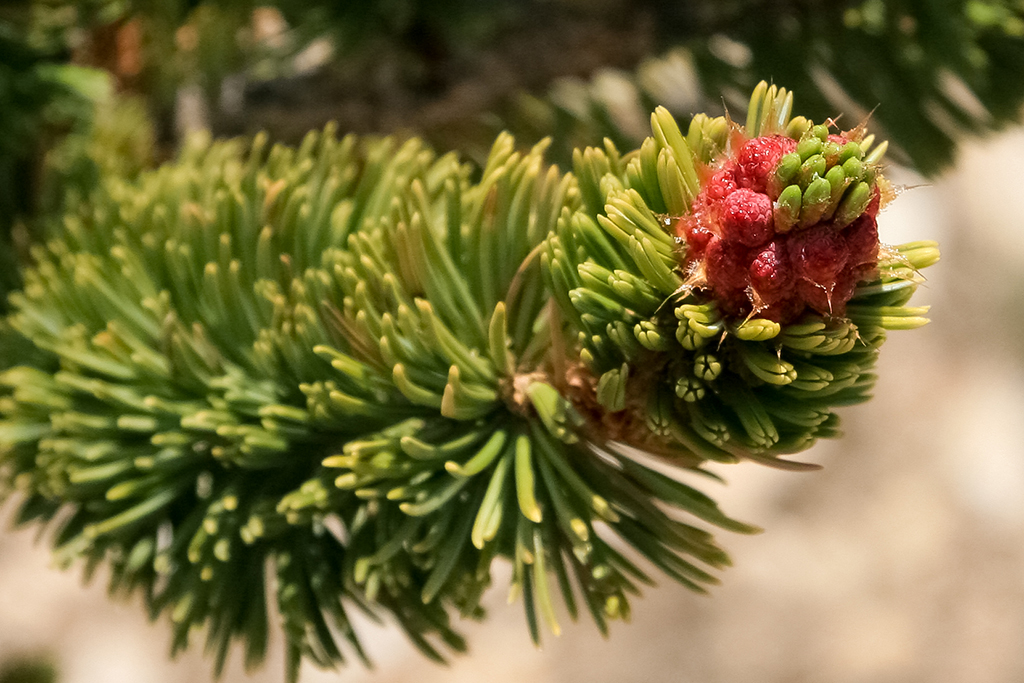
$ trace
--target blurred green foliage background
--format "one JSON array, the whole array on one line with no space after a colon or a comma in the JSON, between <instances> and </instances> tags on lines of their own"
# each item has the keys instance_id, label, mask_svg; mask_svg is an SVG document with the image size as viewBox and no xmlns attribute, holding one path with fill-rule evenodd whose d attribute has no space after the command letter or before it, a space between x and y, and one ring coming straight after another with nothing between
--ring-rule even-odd
<instances>
[{"instance_id":1,"label":"blurred green foliage background","mask_svg":"<svg viewBox=\"0 0 1024 683\"><path fill-rule=\"evenodd\" d=\"M608 136L627 149L641 139L651 107L663 103L678 116L742 108L747 92L762 78L799 92L801 110L817 120L832 116L849 128L871 114L873 128L899 145L903 160L929 176L951 163L957 138L1016 120L1024 92L1024 4L1014 0L852 0L848 2L748 0L666 2L661 0L355 0L350 2L222 0L88 0L71 4L54 0L14 0L0 8L0 211L6 235L21 218L45 211L59 214L67 187L83 192L98 172L130 172L172 154L185 130L204 126L217 135L251 134L266 129L275 140L296 141L307 131L335 119L343 131L420 134L436 146L480 157L500 129L510 129L525 143L552 134L555 158L565 160L570 149Z\"/></svg>"}]
</instances>

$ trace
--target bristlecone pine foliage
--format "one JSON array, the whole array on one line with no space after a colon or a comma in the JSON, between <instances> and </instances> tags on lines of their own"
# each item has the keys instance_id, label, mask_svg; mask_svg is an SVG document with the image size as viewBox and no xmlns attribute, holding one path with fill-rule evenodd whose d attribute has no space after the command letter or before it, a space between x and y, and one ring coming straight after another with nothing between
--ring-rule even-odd
<instances>
[{"instance_id":1,"label":"bristlecone pine foliage","mask_svg":"<svg viewBox=\"0 0 1024 683\"><path fill-rule=\"evenodd\" d=\"M175 162L131 182L111 179L34 253L23 291L12 296L6 334L31 340L34 362L8 358L1 403L2 482L20 498L17 523L49 522L58 560L108 566L113 593L141 593L152 616L169 614L177 652L202 628L219 672L233 640L243 643L247 665L260 663L268 642L269 583L286 639L288 675L294 680L304 657L325 668L364 653L349 618L352 609L393 620L429 658L465 648L450 614L477 617L495 557L513 563L512 594L521 596L534 640L542 622L558 633L553 597L560 593L570 616L585 608L603 633L610 619L629 617L629 598L652 579L636 560L700 591L729 560L704 526L748 533L757 529L724 516L712 500L650 461L701 474L702 463L752 460L795 470L810 467L781 457L837 434L835 407L864 401L874 380L871 370L887 330L922 326L924 309L906 306L924 267L939 259L933 242L879 246L874 216L893 192L878 170L885 149L860 127L845 132L790 116L792 95L763 83L754 93L746 125L697 115L685 135L664 109L652 115L653 136L627 155L610 145L577 152L571 174L544 164L544 144L520 153L508 135L499 137L482 172L412 140L337 138L333 130L310 134L300 148L196 142Z\"/></svg>"}]
</instances>

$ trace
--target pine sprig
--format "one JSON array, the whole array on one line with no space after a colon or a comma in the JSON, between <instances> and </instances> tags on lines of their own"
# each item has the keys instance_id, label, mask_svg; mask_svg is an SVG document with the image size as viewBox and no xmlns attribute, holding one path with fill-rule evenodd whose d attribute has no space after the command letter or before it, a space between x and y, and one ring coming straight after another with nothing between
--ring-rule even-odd
<instances>
[{"instance_id":1,"label":"pine sprig","mask_svg":"<svg viewBox=\"0 0 1024 683\"><path fill-rule=\"evenodd\" d=\"M232 642L241 641L249 667L260 663L269 640L264 585L273 584L286 638L289 679L295 680L303 658L325 668L365 654L349 619L350 610L390 616L432 660L465 648L450 615L478 618L496 557L513 562L512 596L521 594L531 635L560 630L554 603L560 594L572 619L584 608L599 626L630 615L630 598L651 581L646 564L697 591L717 582L714 572L729 563L706 525L748 534L757 528L729 519L708 496L636 457L635 447L699 474L702 462L750 459L789 469L806 467L782 457L838 433L834 407L865 400L885 330L920 326L924 310L906 306L924 268L939 257L931 242L885 249L840 316L807 308L791 319L736 315L699 276L678 225L694 213L712 174L749 138L790 135L794 145L826 144L807 120L790 118L792 97L766 85L755 92L746 131L724 118L695 117L685 135L664 109L652 116L653 138L623 156L613 145L577 152L572 174L544 163L545 142L524 152L502 134L479 174L452 155L438 156L417 140L337 138L333 130L310 134L299 148L198 140L178 160L131 183L112 178L68 217L55 239L38 246L7 323L38 350L39 361L0 374L3 483L22 498L17 522L52 522L55 551L64 562L109 563L113 591L142 593L152 616L170 615L176 652L202 627L219 672ZM838 216L862 180L878 188L877 160L866 137L860 135L858 163L869 168L820 199L809 196L818 176L796 177L797 210Z\"/></svg>"}]
</instances>

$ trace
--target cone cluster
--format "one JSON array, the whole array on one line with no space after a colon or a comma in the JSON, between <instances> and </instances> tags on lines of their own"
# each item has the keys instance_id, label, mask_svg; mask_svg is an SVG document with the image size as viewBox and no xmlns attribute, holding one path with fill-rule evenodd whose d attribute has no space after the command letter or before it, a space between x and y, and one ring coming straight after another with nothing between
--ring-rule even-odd
<instances>
[{"instance_id":1,"label":"cone cluster","mask_svg":"<svg viewBox=\"0 0 1024 683\"><path fill-rule=\"evenodd\" d=\"M554 298L565 318L566 334L577 341L579 369L603 415L604 438L634 442L677 461L754 459L780 467L802 468L786 456L839 433L835 407L866 400L874 379L872 368L887 331L922 325L924 309L905 306L920 280L919 271L939 258L933 244L917 243L895 248L880 248L875 221L883 182L876 166L884 149L857 130L839 137L803 118L791 118L792 95L763 83L754 94L745 128L721 118L694 117L685 135L668 112L660 108L652 117L653 134L638 151L623 155L610 143L578 152L574 167L583 201L577 211L564 210L543 257ZM783 200L799 192L800 204Z\"/></svg>"},{"instance_id":2,"label":"cone cluster","mask_svg":"<svg viewBox=\"0 0 1024 683\"><path fill-rule=\"evenodd\" d=\"M706 289L726 314L735 317L755 316L778 322L792 322L807 310L826 316L841 316L858 283L875 275L879 245L876 219L886 185L877 168L887 145L873 146L873 136L865 136L862 128L831 135L827 126L799 120L788 124L784 132L748 138L739 130L730 138L731 149L712 165L704 165L703 173L710 176L695 200L691 212L677 222L676 234L687 242L686 263L689 285Z\"/></svg>"}]
</instances>

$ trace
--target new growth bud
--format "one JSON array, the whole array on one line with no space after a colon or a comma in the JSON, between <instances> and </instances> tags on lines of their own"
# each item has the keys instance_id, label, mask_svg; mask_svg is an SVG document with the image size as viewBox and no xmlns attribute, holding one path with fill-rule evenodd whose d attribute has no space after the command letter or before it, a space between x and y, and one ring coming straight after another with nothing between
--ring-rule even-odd
<instances>
[{"instance_id":1,"label":"new growth bud","mask_svg":"<svg viewBox=\"0 0 1024 683\"><path fill-rule=\"evenodd\" d=\"M754 316L787 324L809 310L828 316L842 315L857 283L872 276L878 255L876 216L879 203L878 176L875 164L882 155L858 129L840 134L830 134L827 126L808 124L786 128L798 138L775 134L734 138L732 147L708 169L708 180L692 205L692 215L681 221L679 230L687 245L687 273L696 274L694 284L708 293L729 316L743 318Z\"/></svg>"}]
</instances>

